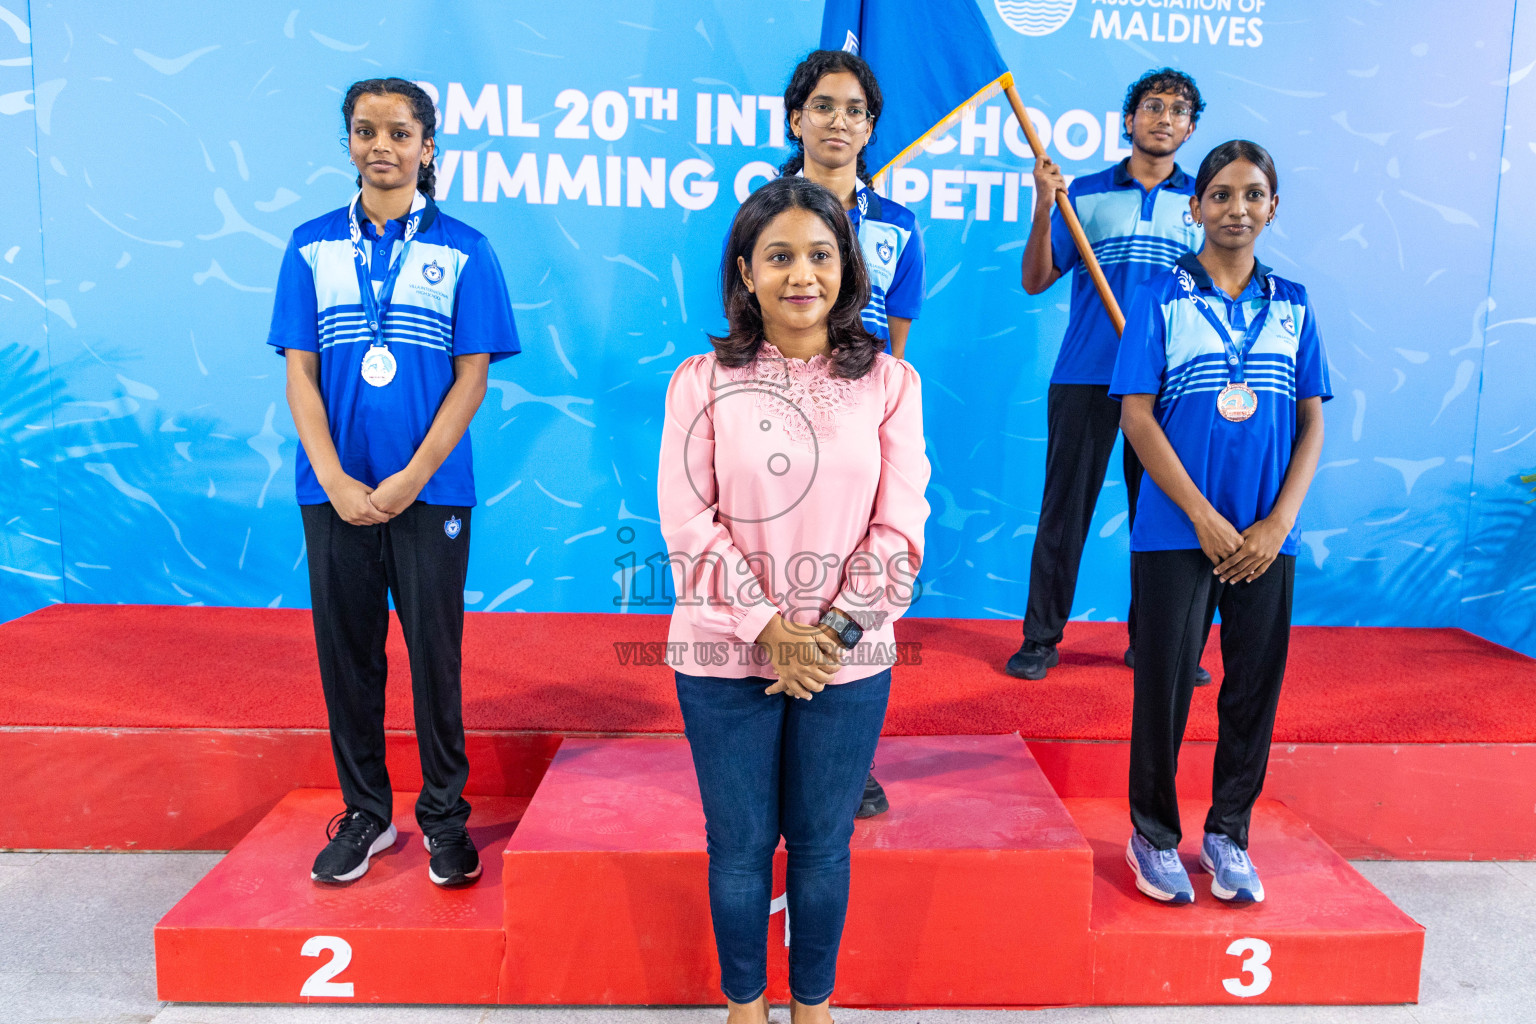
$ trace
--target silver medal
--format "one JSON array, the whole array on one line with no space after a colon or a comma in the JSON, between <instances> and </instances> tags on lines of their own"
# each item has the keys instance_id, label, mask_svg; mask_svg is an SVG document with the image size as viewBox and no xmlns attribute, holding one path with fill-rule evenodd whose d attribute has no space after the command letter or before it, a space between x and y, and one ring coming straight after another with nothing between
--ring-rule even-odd
<instances>
[{"instance_id":1,"label":"silver medal","mask_svg":"<svg viewBox=\"0 0 1536 1024\"><path fill-rule=\"evenodd\" d=\"M361 375L368 384L377 387L387 386L394 378L397 368L396 360L387 348L382 346L371 346L362 362Z\"/></svg>"}]
</instances>

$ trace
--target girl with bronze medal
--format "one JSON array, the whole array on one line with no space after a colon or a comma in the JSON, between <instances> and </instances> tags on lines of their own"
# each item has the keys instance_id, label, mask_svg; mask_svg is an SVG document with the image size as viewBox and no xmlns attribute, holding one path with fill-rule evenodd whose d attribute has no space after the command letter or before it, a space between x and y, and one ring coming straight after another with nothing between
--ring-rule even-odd
<instances>
[{"instance_id":1,"label":"girl with bronze medal","mask_svg":"<svg viewBox=\"0 0 1536 1024\"><path fill-rule=\"evenodd\" d=\"M1192 692L1192 676L1218 609L1221 615L1222 678L1211 806L1200 847L1188 851L1210 875L1210 895L1226 902L1260 902L1266 895L1248 851L1250 816L1263 784L1288 648L1300 508L1316 468L1323 442L1322 403L1331 397L1327 366L1311 302L1303 286L1277 276L1255 258L1255 242L1277 212L1277 176L1270 155L1255 143L1234 140L1212 150L1200 167L1189 208L1204 230L1204 246L1140 288L1130 306L1109 393L1122 401L1121 427L1146 469L1130 543L1136 603L1135 675L1129 790L1133 834L1125 854L1138 890L1161 903L1191 903L1195 892L1179 855L1180 829L1175 774Z\"/></svg>"}]
</instances>

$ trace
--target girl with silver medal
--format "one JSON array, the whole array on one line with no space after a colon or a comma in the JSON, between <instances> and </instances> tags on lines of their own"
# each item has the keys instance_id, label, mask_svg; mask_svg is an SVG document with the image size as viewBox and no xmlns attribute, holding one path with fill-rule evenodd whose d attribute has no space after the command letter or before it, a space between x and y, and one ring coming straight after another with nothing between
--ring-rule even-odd
<instances>
[{"instance_id":1,"label":"girl with silver medal","mask_svg":"<svg viewBox=\"0 0 1536 1024\"><path fill-rule=\"evenodd\" d=\"M354 262L360 297L372 340L361 366L361 375L368 384L377 387L387 386L396 376L397 364L384 338L384 321L398 277L422 218L426 205L426 197L418 190L413 195L399 253L391 263L376 293L370 277L370 246L364 241L360 219L363 194L361 189L350 204L349 213ZM429 147L425 154L429 159L431 151Z\"/></svg>"},{"instance_id":2,"label":"girl with silver medal","mask_svg":"<svg viewBox=\"0 0 1536 1024\"><path fill-rule=\"evenodd\" d=\"M301 445L296 461L296 492L304 528L319 671L342 802L309 873L317 885L348 885L368 871L370 858L395 842L394 796L384 759L385 647L392 596L408 651L421 771L415 821L428 851L427 880L443 888L474 884L483 870L467 825L471 809L463 794L468 775L462 708L462 633L475 489L468 427L486 392L489 362L520 351L505 281L488 238L434 204L436 107L420 85L391 77L353 83L342 102L342 116L359 189L348 204L296 227L283 258L268 341L286 359L288 400ZM399 349L392 351L384 330L390 312Z\"/></svg>"}]
</instances>

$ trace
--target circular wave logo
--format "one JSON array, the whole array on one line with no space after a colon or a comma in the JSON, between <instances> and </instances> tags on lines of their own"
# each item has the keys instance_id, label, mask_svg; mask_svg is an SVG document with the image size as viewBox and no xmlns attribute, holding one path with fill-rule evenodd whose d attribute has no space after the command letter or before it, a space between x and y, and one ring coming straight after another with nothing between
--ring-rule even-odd
<instances>
[{"instance_id":1,"label":"circular wave logo","mask_svg":"<svg viewBox=\"0 0 1536 1024\"><path fill-rule=\"evenodd\" d=\"M1018 33L1028 36L1043 36L1053 33L1065 25L1075 11L1077 0L993 0L998 14L1007 25Z\"/></svg>"}]
</instances>

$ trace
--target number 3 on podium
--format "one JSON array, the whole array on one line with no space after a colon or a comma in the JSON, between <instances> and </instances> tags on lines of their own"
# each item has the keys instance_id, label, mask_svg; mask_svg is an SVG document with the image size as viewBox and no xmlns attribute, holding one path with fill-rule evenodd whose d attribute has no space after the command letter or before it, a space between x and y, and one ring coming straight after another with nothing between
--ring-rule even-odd
<instances>
[{"instance_id":1,"label":"number 3 on podium","mask_svg":"<svg viewBox=\"0 0 1536 1024\"><path fill-rule=\"evenodd\" d=\"M352 957L352 948L347 941L338 936L313 936L305 942L301 950L301 955L307 957L319 957L323 952L330 951L334 956L327 962L322 964L304 983L300 992L300 997L354 998L354 986L352 982L339 983L331 980L348 967Z\"/></svg>"},{"instance_id":2,"label":"number 3 on podium","mask_svg":"<svg viewBox=\"0 0 1536 1024\"><path fill-rule=\"evenodd\" d=\"M1252 977L1252 982L1245 982L1240 978L1224 978L1222 983L1227 992L1239 998L1251 998L1262 994L1268 989L1272 981L1272 973L1267 964L1272 952L1270 944L1259 938L1244 938L1233 941L1226 950L1227 955L1244 957L1241 964L1241 970Z\"/></svg>"}]
</instances>

